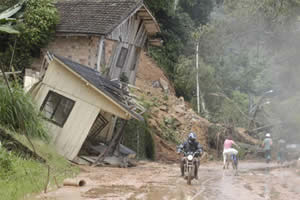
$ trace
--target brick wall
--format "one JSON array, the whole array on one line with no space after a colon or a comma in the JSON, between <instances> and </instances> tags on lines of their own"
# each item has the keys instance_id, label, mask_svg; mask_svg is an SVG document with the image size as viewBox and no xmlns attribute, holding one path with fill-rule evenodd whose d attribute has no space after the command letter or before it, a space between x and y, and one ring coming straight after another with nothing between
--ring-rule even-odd
<instances>
[{"instance_id":1,"label":"brick wall","mask_svg":"<svg viewBox=\"0 0 300 200\"><path fill-rule=\"evenodd\" d=\"M113 52L113 49L115 45L117 42L110 40L106 39L105 42L105 57L106 65L108 65L110 61L110 58Z\"/></svg>"},{"instance_id":2,"label":"brick wall","mask_svg":"<svg viewBox=\"0 0 300 200\"><path fill-rule=\"evenodd\" d=\"M80 36L76 36L68 37L58 36L55 40L48 45L47 50L48 50L53 53L70 59L81 64L88 66L92 68L96 68L97 60L98 49L99 41L99 37L93 36L94 37Z\"/></svg>"}]
</instances>

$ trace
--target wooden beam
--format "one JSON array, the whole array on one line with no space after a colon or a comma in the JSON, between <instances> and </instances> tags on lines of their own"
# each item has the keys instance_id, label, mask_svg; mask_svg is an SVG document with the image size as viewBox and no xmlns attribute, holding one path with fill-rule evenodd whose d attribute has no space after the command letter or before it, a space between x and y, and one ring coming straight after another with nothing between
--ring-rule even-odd
<instances>
[{"instance_id":1,"label":"wooden beam","mask_svg":"<svg viewBox=\"0 0 300 200\"><path fill-rule=\"evenodd\" d=\"M151 19L151 17L147 12L143 12L139 11L137 14L139 15L137 16L144 17L150 17Z\"/></svg>"},{"instance_id":2,"label":"wooden beam","mask_svg":"<svg viewBox=\"0 0 300 200\"><path fill-rule=\"evenodd\" d=\"M92 166L96 166L96 165L104 160L106 156L114 152L117 146L118 143L119 145L120 140L122 137L124 130L126 123L127 125L127 120L122 120L120 129L118 131L114 136L112 140L109 145L104 152L99 155L96 160L92 165Z\"/></svg>"},{"instance_id":3,"label":"wooden beam","mask_svg":"<svg viewBox=\"0 0 300 200\"><path fill-rule=\"evenodd\" d=\"M142 18L142 19L144 22L145 24L145 22L148 23L154 24L152 19L146 18Z\"/></svg>"},{"instance_id":4,"label":"wooden beam","mask_svg":"<svg viewBox=\"0 0 300 200\"><path fill-rule=\"evenodd\" d=\"M105 36L101 36L100 39L98 47L98 53L97 62L96 67L97 65L97 71L101 73L101 60L103 52L103 47L105 38L103 37Z\"/></svg>"},{"instance_id":5,"label":"wooden beam","mask_svg":"<svg viewBox=\"0 0 300 200\"><path fill-rule=\"evenodd\" d=\"M15 72L4 72L6 76L7 75L18 74L22 73L22 71L17 71ZM0 76L3 76L3 74L4 73L0 72Z\"/></svg>"}]
</instances>

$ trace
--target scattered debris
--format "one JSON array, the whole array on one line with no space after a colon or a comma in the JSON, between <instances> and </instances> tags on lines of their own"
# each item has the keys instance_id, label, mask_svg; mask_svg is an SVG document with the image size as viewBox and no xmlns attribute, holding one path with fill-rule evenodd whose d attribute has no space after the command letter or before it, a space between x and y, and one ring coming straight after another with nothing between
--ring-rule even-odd
<instances>
[{"instance_id":1,"label":"scattered debris","mask_svg":"<svg viewBox=\"0 0 300 200\"><path fill-rule=\"evenodd\" d=\"M108 146L103 143L96 145L89 143L88 146L85 146L85 155L80 155L74 162L78 163L79 164L85 164L104 165L108 165L116 167L121 167L123 168L132 167L136 166L136 162L135 160L136 156L136 152L121 144L116 148L118 150L111 155L104 156L100 161L101 162L97 162L98 156L96 155L103 155L106 150L107 150Z\"/></svg>"},{"instance_id":2,"label":"scattered debris","mask_svg":"<svg viewBox=\"0 0 300 200\"><path fill-rule=\"evenodd\" d=\"M165 93L169 93L169 87L168 82L161 78L160 77L159 82L162 88Z\"/></svg>"},{"instance_id":3,"label":"scattered debris","mask_svg":"<svg viewBox=\"0 0 300 200\"><path fill-rule=\"evenodd\" d=\"M161 86L159 81L157 80L155 81L153 81L152 86L152 87L156 88L160 88Z\"/></svg>"}]
</instances>

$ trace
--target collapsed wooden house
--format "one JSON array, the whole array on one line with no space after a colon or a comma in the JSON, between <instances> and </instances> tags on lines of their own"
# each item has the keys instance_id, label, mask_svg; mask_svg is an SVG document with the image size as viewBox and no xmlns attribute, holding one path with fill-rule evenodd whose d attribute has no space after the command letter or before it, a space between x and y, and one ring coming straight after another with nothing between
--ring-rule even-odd
<instances>
[{"instance_id":1,"label":"collapsed wooden house","mask_svg":"<svg viewBox=\"0 0 300 200\"><path fill-rule=\"evenodd\" d=\"M121 83L120 79L134 85L141 52L146 43L152 45L160 45L160 40L153 38L160 30L155 19L141 0L74 0L72 1L60 1L56 4L60 17L60 22L57 26L55 39L42 52L41 59L36 60L30 69L25 71L25 89L31 93L44 113L49 125L53 141L60 153L70 160L76 160L79 155L84 155L84 146L93 147L99 159L113 143L115 139L119 139L120 132L116 128L117 117L126 120L133 118L142 120L141 113L144 112L143 108L135 103L129 95L125 85ZM107 145L104 149L99 144L99 140ZM98 147L92 145L97 142Z\"/></svg>"},{"instance_id":2,"label":"collapsed wooden house","mask_svg":"<svg viewBox=\"0 0 300 200\"><path fill-rule=\"evenodd\" d=\"M95 70L82 65L60 56L51 56L48 68L42 76L41 80L34 85L29 91L38 105L48 123L48 127L53 141L59 153L63 155L70 160L74 160L78 155L84 143L99 145L99 142L111 141L113 137L113 131L114 127L112 123L106 119L111 117L116 118L116 117L127 120L133 118L140 120L144 119L138 112L136 108L137 104L133 101L128 92L122 84L105 79Z\"/></svg>"}]
</instances>

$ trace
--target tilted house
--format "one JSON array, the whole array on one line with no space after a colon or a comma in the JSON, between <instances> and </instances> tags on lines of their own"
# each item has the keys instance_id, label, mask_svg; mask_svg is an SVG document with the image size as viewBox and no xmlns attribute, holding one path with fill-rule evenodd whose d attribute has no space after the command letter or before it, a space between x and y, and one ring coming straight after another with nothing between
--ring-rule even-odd
<instances>
[{"instance_id":1,"label":"tilted house","mask_svg":"<svg viewBox=\"0 0 300 200\"><path fill-rule=\"evenodd\" d=\"M91 142L100 141L108 145L115 135L117 118L127 119L134 118L141 120L142 118L137 110L143 112L143 108L135 103L131 104L128 99L130 99L118 81L122 77L128 78L129 83L134 84L139 63L139 57L145 43L157 45L161 42L152 38L160 31L156 21L141 0L74 0L70 1L60 1L56 4L60 17L60 22L57 26L55 39L43 50L44 56L39 65L32 68L38 69L38 73L26 69L24 88L29 91L37 102L40 109L44 114L50 128L52 139L59 152L70 160L76 159L85 145L89 146L89 137Z\"/></svg>"},{"instance_id":2,"label":"tilted house","mask_svg":"<svg viewBox=\"0 0 300 200\"><path fill-rule=\"evenodd\" d=\"M141 0L74 0L59 2L56 4L60 17L60 22L56 30L56 36L55 41L50 44L46 49L56 54L68 58L74 61L97 70L110 79L120 79L120 77L127 79L131 85L135 83L137 69L139 64L139 59L141 51L147 40L149 44L157 45L157 40L153 38L160 30L155 18L154 18Z\"/></svg>"},{"instance_id":3,"label":"tilted house","mask_svg":"<svg viewBox=\"0 0 300 200\"><path fill-rule=\"evenodd\" d=\"M41 80L32 87L29 91L40 108L45 118L50 123L47 123L53 142L57 148L58 152L70 160L74 160L84 144L90 137L94 142L99 136L98 141L109 140L112 136L113 127L109 126L109 116L115 116L126 120L133 118L140 120L144 119L130 108L134 105L129 105L126 99L126 90L123 90L118 83L105 79L95 70L72 61L66 58L54 55L50 56L50 60L48 68L45 72Z\"/></svg>"}]
</instances>

